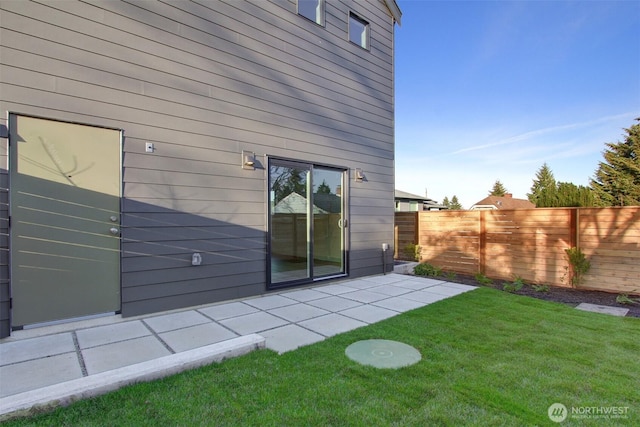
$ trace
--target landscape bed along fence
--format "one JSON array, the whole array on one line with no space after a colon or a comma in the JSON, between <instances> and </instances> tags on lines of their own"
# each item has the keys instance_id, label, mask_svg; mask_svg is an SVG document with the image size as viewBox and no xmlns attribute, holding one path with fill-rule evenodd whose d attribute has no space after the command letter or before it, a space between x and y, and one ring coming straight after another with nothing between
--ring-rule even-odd
<instances>
[{"instance_id":1,"label":"landscape bed along fence","mask_svg":"<svg viewBox=\"0 0 640 427\"><path fill-rule=\"evenodd\" d=\"M427 262L448 272L470 275L481 273L493 279L510 280L520 276L525 282L571 287L572 267L564 250L574 247L579 248L592 266L580 282L579 288L640 295L640 206L603 208L544 208L509 210L451 211L397 212L395 218L395 259L413 260L413 248L419 245L421 262Z\"/></svg>"}]
</instances>

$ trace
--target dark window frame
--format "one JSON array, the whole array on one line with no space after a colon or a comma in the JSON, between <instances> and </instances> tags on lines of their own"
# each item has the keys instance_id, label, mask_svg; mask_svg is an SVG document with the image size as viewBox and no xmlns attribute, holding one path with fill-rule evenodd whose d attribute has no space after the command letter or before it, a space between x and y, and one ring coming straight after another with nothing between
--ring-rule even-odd
<instances>
[{"instance_id":1,"label":"dark window frame","mask_svg":"<svg viewBox=\"0 0 640 427\"><path fill-rule=\"evenodd\" d=\"M296 13L306 19L322 27L326 26L325 25L326 5L326 0L297 0L296 5ZM300 5L301 1L308 3L315 2L316 4L315 8L320 7L319 17L316 11L316 17L308 16L301 11Z\"/></svg>"},{"instance_id":2,"label":"dark window frame","mask_svg":"<svg viewBox=\"0 0 640 427\"><path fill-rule=\"evenodd\" d=\"M351 11L350 10L348 17L348 36L349 42L358 46L361 48L369 51L371 44L371 28L370 23L359 15ZM358 39L353 39L357 34L352 34L352 24L356 23L361 26L362 30L357 33ZM364 41L362 38L362 33L364 30L365 35Z\"/></svg>"}]
</instances>

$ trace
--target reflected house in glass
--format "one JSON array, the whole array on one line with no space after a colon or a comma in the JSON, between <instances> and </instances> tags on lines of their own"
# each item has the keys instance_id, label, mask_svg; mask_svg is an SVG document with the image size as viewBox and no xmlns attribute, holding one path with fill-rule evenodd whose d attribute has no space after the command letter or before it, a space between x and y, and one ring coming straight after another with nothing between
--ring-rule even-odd
<instances>
[{"instance_id":1,"label":"reflected house in glass","mask_svg":"<svg viewBox=\"0 0 640 427\"><path fill-rule=\"evenodd\" d=\"M3 27L0 111L0 338L17 329L90 316L119 314L126 317L263 294L271 289L383 273L380 244L393 242L394 203L394 32L402 14L394 0L293 0L285 2L250 0L241 3L218 0L202 2L26 1L0 0Z\"/></svg>"}]
</instances>

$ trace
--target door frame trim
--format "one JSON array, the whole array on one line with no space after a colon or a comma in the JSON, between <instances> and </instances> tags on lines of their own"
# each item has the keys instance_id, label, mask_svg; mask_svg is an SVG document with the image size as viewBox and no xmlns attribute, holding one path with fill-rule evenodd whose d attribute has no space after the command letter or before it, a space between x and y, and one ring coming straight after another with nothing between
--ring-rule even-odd
<instances>
[{"instance_id":1,"label":"door frame trim","mask_svg":"<svg viewBox=\"0 0 640 427\"><path fill-rule=\"evenodd\" d=\"M119 248L120 258L118 276L119 281L118 285L120 297L119 308L114 314L119 314L122 306L122 237L123 230L122 225L123 214L122 207L123 189L124 185L123 180L123 163L124 129L117 127L92 124L80 121L60 119L39 115L19 112L12 110L6 112L7 134L7 177L9 196L8 216L11 219L13 215L13 207L11 201L11 193L13 185L11 179L13 165L11 161L15 147L15 143L12 139L12 132L13 128L16 124L16 117L23 117L67 124L91 127L101 129L116 131L119 133L119 147L118 190L119 194L118 201L118 209L120 220L120 231ZM29 328L32 325L26 325L15 328L13 324L13 285L12 276L13 262L12 258L13 238L13 233L11 221L9 221L8 234L8 289L10 305L9 312L9 332L16 330ZM73 317L72 319L62 319L43 323L62 323L75 320ZM87 316L101 316L112 315L112 312L92 314ZM31 327L36 327L41 324L35 324Z\"/></svg>"},{"instance_id":2,"label":"door frame trim","mask_svg":"<svg viewBox=\"0 0 640 427\"><path fill-rule=\"evenodd\" d=\"M349 277L350 227L351 221L349 209L350 204L349 201L349 174L350 168L327 163L308 161L277 156L265 155L266 161L265 197L266 201L265 206L265 222L267 230L266 235L266 275L265 286L267 290L273 290L297 286L308 285L318 282L334 279ZM314 167L321 167L343 172L343 185L341 188L341 192L343 199L343 218L349 225L343 229L343 244L342 253L344 265L344 273L334 274L311 278L278 283L274 285L271 281L271 217L270 184L270 168L273 161L280 162L286 165L296 166L297 165L307 168L312 172ZM313 234L313 223L310 230Z\"/></svg>"}]
</instances>

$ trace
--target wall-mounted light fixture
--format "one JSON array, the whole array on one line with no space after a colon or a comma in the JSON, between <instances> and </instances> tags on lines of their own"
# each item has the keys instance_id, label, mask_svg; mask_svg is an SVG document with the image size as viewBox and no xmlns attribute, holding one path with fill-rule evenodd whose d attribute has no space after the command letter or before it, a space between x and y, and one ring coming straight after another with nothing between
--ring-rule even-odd
<instances>
[{"instance_id":1,"label":"wall-mounted light fixture","mask_svg":"<svg viewBox=\"0 0 640 427\"><path fill-rule=\"evenodd\" d=\"M359 168L356 168L354 172L354 178L356 182L362 182L365 180L365 176L363 170Z\"/></svg>"},{"instance_id":2,"label":"wall-mounted light fixture","mask_svg":"<svg viewBox=\"0 0 640 427\"><path fill-rule=\"evenodd\" d=\"M253 152L243 150L242 153L242 168L248 170L254 170L255 168L256 160L255 153Z\"/></svg>"}]
</instances>

